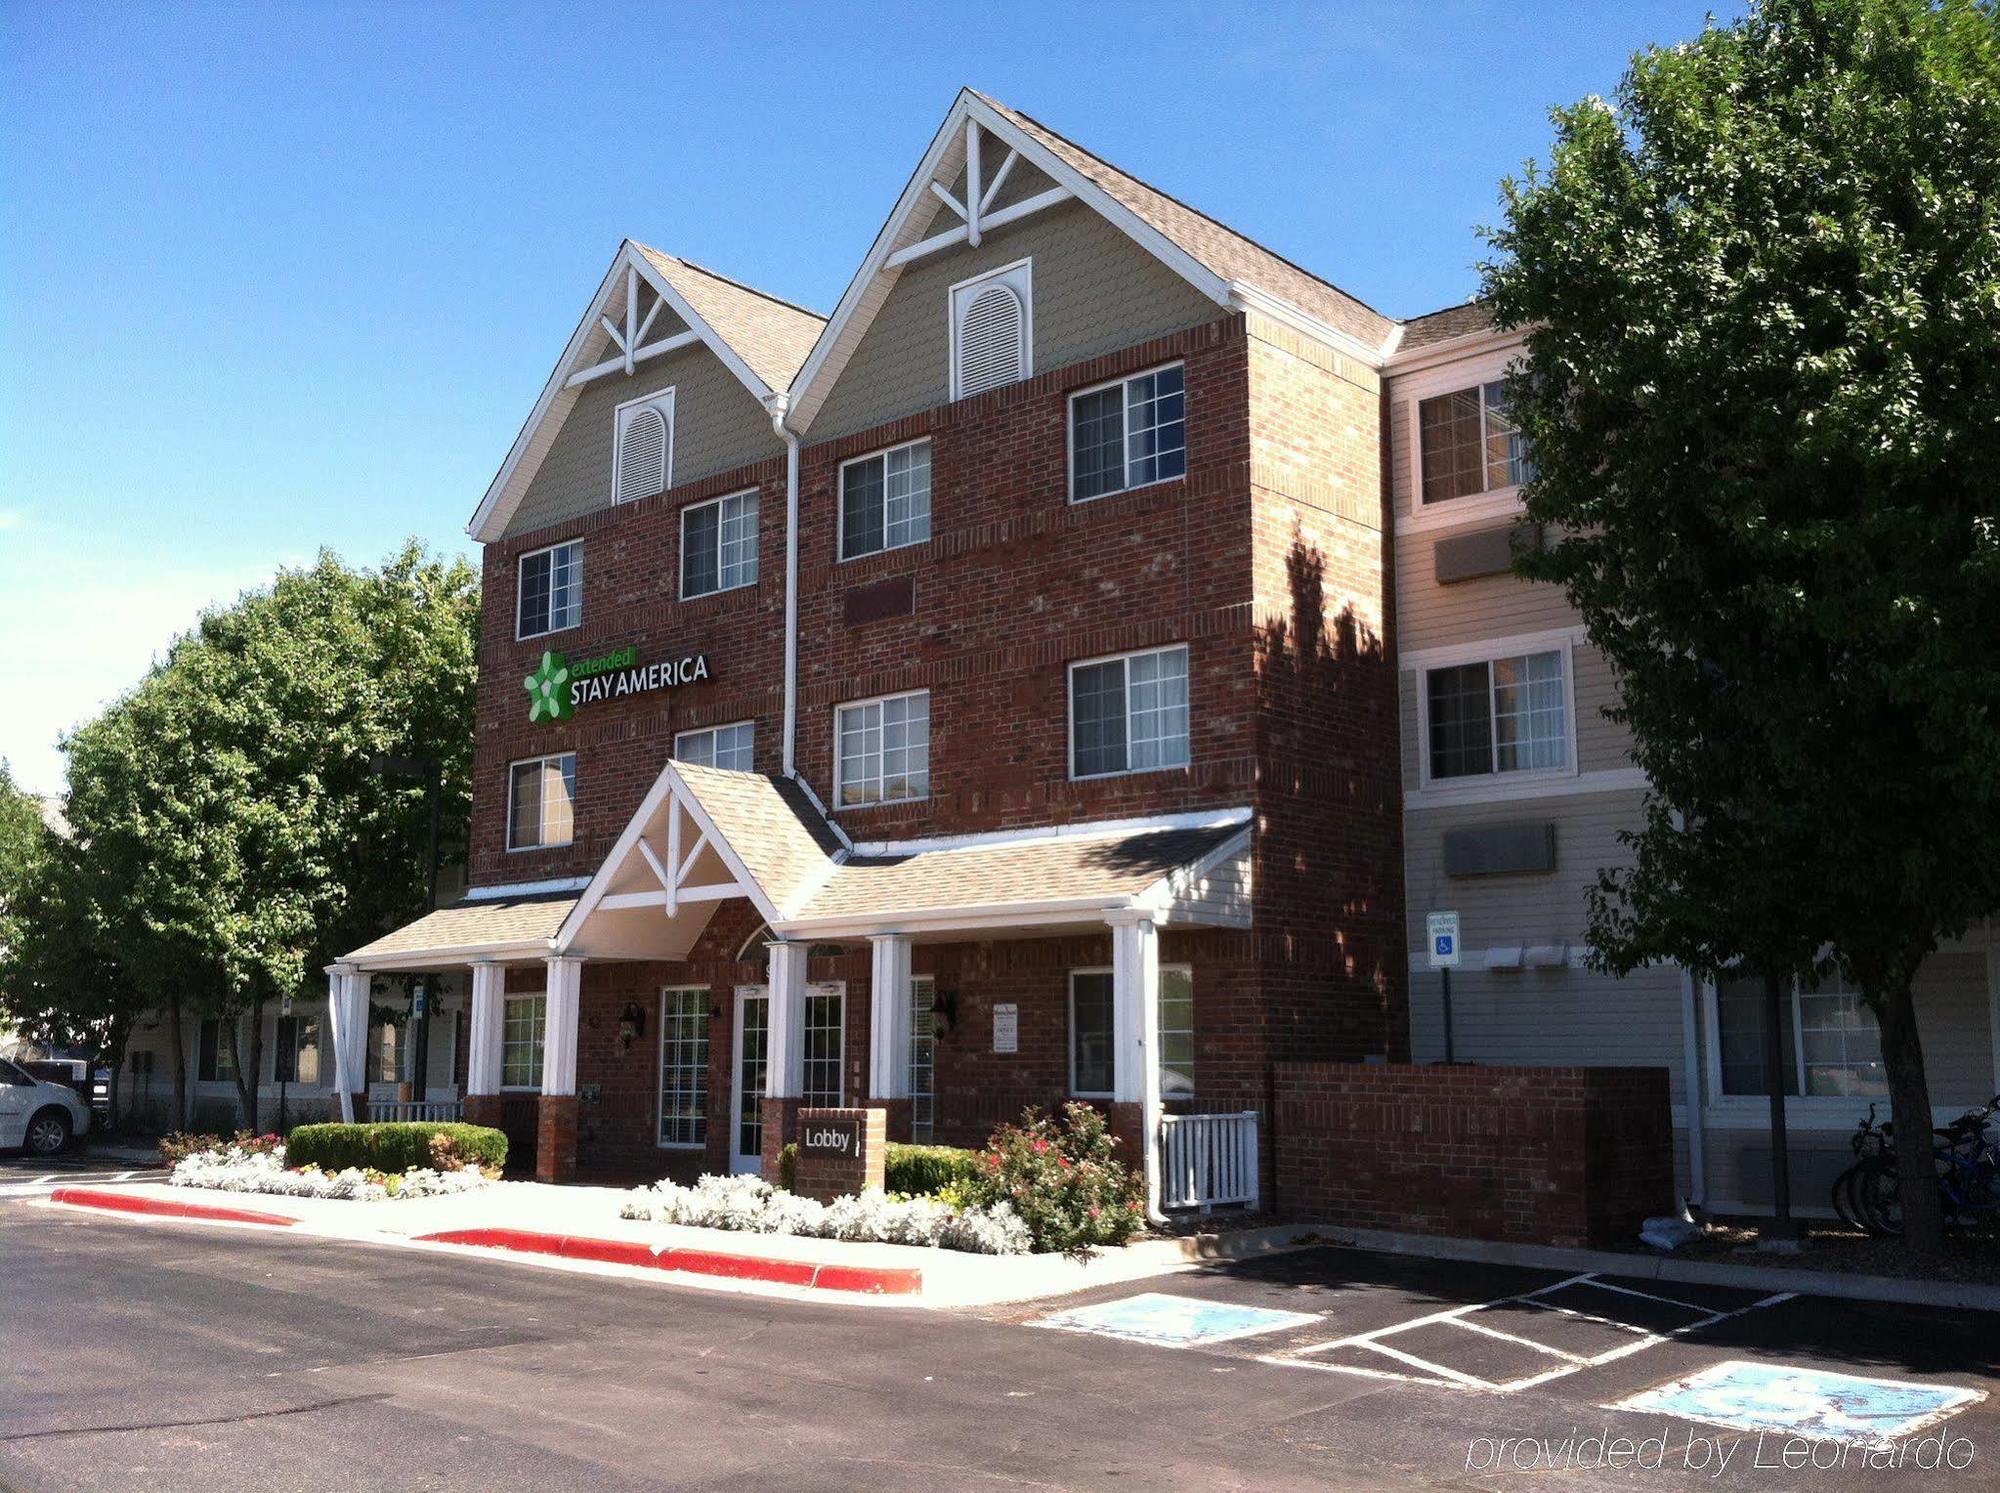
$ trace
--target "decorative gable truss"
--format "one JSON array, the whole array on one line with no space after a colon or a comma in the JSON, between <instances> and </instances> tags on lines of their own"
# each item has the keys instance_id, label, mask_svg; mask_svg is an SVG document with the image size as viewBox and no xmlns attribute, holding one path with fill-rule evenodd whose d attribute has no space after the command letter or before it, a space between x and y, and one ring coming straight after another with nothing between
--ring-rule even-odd
<instances>
[{"instance_id":1,"label":"decorative gable truss","mask_svg":"<svg viewBox=\"0 0 2000 1493\"><path fill-rule=\"evenodd\" d=\"M889 253L882 263L892 270L961 243L978 248L986 230L1015 222L1069 199L1074 195L1067 186L1058 185L994 211L993 204L1020 159L1020 149L1001 140L1006 152L989 180L984 181L986 129L976 117L967 117L964 122L962 155L947 152L929 169L927 189L958 221L957 225ZM961 202L945 181L962 173L965 201Z\"/></svg>"},{"instance_id":2,"label":"decorative gable truss","mask_svg":"<svg viewBox=\"0 0 2000 1493\"><path fill-rule=\"evenodd\" d=\"M627 263L621 325L613 322L609 315L599 314L598 324L614 349L614 356L570 373L564 387L573 388L613 373L632 374L637 364L701 341L701 334L691 328L673 332L648 343L646 339L667 303L665 296L653 288L650 281L642 281L636 261ZM642 315L640 309L642 300L648 303ZM678 317L669 319L680 325Z\"/></svg>"}]
</instances>

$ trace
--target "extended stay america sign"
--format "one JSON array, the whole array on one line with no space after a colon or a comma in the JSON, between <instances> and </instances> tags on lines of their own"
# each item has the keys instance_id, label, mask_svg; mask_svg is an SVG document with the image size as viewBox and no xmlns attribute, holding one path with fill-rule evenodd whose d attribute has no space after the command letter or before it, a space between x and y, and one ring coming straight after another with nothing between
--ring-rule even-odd
<instances>
[{"instance_id":1,"label":"extended stay america sign","mask_svg":"<svg viewBox=\"0 0 2000 1493\"><path fill-rule=\"evenodd\" d=\"M635 646L631 646L569 664L564 655L545 651L538 669L523 680L530 699L530 721L569 719L580 705L665 688L675 688L705 681L710 677L705 653L639 664Z\"/></svg>"}]
</instances>

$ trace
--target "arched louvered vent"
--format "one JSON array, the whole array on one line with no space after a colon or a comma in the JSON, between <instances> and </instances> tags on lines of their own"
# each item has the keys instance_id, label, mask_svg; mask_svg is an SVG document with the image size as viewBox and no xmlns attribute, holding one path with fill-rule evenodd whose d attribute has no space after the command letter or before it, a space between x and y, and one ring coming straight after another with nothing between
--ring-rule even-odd
<instances>
[{"instance_id":1,"label":"arched louvered vent","mask_svg":"<svg viewBox=\"0 0 2000 1493\"><path fill-rule=\"evenodd\" d=\"M952 397L962 398L1019 381L1031 375L1032 320L1028 261L1014 265L952 288Z\"/></svg>"},{"instance_id":2,"label":"arched louvered vent","mask_svg":"<svg viewBox=\"0 0 2000 1493\"><path fill-rule=\"evenodd\" d=\"M648 497L664 491L667 485L667 460L669 433L667 419L659 408L648 405L624 411L617 451L616 501L622 503Z\"/></svg>"}]
</instances>

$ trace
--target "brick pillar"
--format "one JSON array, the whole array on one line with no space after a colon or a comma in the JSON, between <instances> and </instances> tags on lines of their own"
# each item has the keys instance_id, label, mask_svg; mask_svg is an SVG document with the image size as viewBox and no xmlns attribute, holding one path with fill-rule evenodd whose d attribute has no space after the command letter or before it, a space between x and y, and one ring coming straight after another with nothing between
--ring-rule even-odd
<instances>
[{"instance_id":1,"label":"brick pillar","mask_svg":"<svg viewBox=\"0 0 2000 1493\"><path fill-rule=\"evenodd\" d=\"M579 1098L574 1094L545 1094L539 1097L538 1109L536 1178L539 1182L562 1183L573 1180L576 1168Z\"/></svg>"},{"instance_id":2,"label":"brick pillar","mask_svg":"<svg viewBox=\"0 0 2000 1493\"><path fill-rule=\"evenodd\" d=\"M463 1118L466 1123L498 1129L502 1127L502 1104L499 1094L467 1094L463 1101Z\"/></svg>"},{"instance_id":3,"label":"brick pillar","mask_svg":"<svg viewBox=\"0 0 2000 1493\"><path fill-rule=\"evenodd\" d=\"M800 1134L809 1137L830 1127L855 1127L857 1150L843 1155L807 1155L802 1145L797 1165L796 1192L823 1202L871 1188L881 1189L884 1181L885 1113L882 1108L802 1108L797 1115Z\"/></svg>"},{"instance_id":4,"label":"brick pillar","mask_svg":"<svg viewBox=\"0 0 2000 1493\"><path fill-rule=\"evenodd\" d=\"M774 1185L781 1185L780 1153L784 1145L796 1139L797 1117L802 1101L796 1098L767 1098L761 1099L762 1149L762 1176Z\"/></svg>"},{"instance_id":5,"label":"brick pillar","mask_svg":"<svg viewBox=\"0 0 2000 1493\"><path fill-rule=\"evenodd\" d=\"M1135 1171L1143 1170L1144 1154L1141 1143L1144 1132L1143 1104L1139 1102L1113 1102L1103 1107L1107 1110L1110 1130L1117 1140L1116 1160Z\"/></svg>"}]
</instances>

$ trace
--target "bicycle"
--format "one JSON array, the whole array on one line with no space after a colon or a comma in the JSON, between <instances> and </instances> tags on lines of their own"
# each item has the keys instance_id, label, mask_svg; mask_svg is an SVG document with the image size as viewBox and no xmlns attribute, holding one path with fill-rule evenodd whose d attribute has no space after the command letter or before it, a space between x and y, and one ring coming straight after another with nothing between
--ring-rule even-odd
<instances>
[{"instance_id":1,"label":"bicycle","mask_svg":"<svg viewBox=\"0 0 2000 1493\"><path fill-rule=\"evenodd\" d=\"M1933 1131L1932 1149L1947 1226L2000 1218L2000 1147L1987 1134L1988 1121L2000 1110L2000 1094L1984 1105ZM1896 1238L1903 1233L1899 1178L1894 1150L1893 1124L1873 1127L1873 1105L1868 1118L1863 1121L1851 1143L1860 1159L1834 1182L1835 1209L1875 1237ZM1862 1150L1872 1148L1872 1154L1861 1156Z\"/></svg>"}]
</instances>

